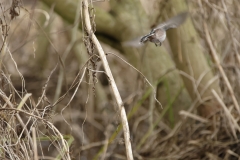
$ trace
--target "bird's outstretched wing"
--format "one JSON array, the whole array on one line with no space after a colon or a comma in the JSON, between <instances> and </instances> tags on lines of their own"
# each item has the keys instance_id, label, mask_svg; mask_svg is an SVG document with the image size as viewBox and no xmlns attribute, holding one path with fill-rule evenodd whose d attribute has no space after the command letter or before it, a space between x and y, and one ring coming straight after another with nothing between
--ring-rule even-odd
<instances>
[{"instance_id":1,"label":"bird's outstretched wing","mask_svg":"<svg viewBox=\"0 0 240 160\"><path fill-rule=\"evenodd\" d=\"M127 46L136 47L136 48L140 47L144 45L145 44L141 42L142 36L140 37L138 37L132 40L123 42L122 43L123 46Z\"/></svg>"},{"instance_id":2,"label":"bird's outstretched wing","mask_svg":"<svg viewBox=\"0 0 240 160\"><path fill-rule=\"evenodd\" d=\"M123 42L122 45L125 46L140 47L144 45L144 43L145 43L150 39L147 39L155 33L150 32L150 33L144 36L139 37L129 41Z\"/></svg>"},{"instance_id":3,"label":"bird's outstretched wing","mask_svg":"<svg viewBox=\"0 0 240 160\"><path fill-rule=\"evenodd\" d=\"M170 29L171 28L176 28L183 23L186 19L188 15L188 12L183 12L171 18L165 22L161 23L155 28L153 29L155 30L161 28L165 29L166 30Z\"/></svg>"}]
</instances>

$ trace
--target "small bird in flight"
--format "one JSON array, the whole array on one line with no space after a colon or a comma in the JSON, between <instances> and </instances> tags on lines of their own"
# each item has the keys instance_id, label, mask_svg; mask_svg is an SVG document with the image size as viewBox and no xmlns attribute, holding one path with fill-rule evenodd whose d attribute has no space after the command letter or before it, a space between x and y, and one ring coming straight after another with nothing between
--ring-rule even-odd
<instances>
[{"instance_id":1,"label":"small bird in flight","mask_svg":"<svg viewBox=\"0 0 240 160\"><path fill-rule=\"evenodd\" d=\"M129 41L123 43L124 46L128 46L139 47L141 46L148 41L152 42L153 43L157 46L161 46L163 41L166 39L166 31L171 28L176 28L180 25L186 20L188 13L189 12L183 12L171 18L165 22L159 24L156 28L152 29L150 33L142 37L137 38L133 40Z\"/></svg>"}]
</instances>

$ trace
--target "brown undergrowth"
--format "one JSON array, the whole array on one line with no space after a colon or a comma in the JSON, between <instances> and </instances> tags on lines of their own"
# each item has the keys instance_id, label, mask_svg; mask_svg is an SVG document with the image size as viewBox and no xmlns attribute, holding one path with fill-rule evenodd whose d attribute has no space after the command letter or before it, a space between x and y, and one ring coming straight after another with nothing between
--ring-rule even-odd
<instances>
[{"instance_id":1,"label":"brown undergrowth","mask_svg":"<svg viewBox=\"0 0 240 160\"><path fill-rule=\"evenodd\" d=\"M109 82L92 42L84 41L76 26L80 15L76 15L75 25L66 24L61 18L50 10L46 14L39 4L23 5L21 0L12 0L16 3L7 7L2 4L0 9L3 14L1 18L1 29L2 33L0 60L0 159L110 159L126 159L124 143L119 112L109 86ZM219 78L222 95L212 92L218 103L220 111L208 117L200 117L197 113L198 100L193 101L188 110L178 112L182 118L172 126L167 120L163 118L169 108L165 106L161 109L155 107L154 114L150 116L148 110L153 96L152 89L143 79L138 73L123 61L124 57L115 49L106 44L102 44L103 48L108 51L107 58L109 62L129 118L129 124L133 154L135 159L154 160L165 159L169 160L208 159L217 159L221 160L234 159L240 159L240 125L238 112L223 78L210 56L211 49L204 30L203 23L210 34L211 41L220 59L221 65L234 91L234 95L239 102L240 97L239 86L239 63L237 59L240 41L239 37L239 1L232 1L205 0L201 1L188 1L190 15L201 38L202 47L215 73ZM47 53L41 61L36 60L36 50L42 50ZM169 101L169 107L181 92L177 90ZM36 5L43 11L33 13L31 9L36 7ZM48 42L45 48L38 48L44 41ZM40 13L45 14L45 20L41 22ZM96 54L96 58L93 62L90 56ZM38 37L45 37L45 40L38 41ZM161 79L156 84L164 85ZM89 46L88 50L84 47L84 43ZM86 54L91 48L91 55ZM94 21L94 12L91 13ZM133 77L138 77L137 82ZM46 26L50 26L49 31ZM91 35L83 35L87 37Z\"/></svg>"}]
</instances>

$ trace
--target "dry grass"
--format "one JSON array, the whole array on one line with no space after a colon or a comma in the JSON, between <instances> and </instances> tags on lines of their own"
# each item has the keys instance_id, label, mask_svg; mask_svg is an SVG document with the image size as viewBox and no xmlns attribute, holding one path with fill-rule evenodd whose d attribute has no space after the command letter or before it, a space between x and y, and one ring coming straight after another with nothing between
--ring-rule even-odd
<instances>
[{"instance_id":1,"label":"dry grass","mask_svg":"<svg viewBox=\"0 0 240 160\"><path fill-rule=\"evenodd\" d=\"M0 61L0 159L95 159L125 159L125 150L119 111L112 96L108 80L95 52L94 47L89 41L84 43L92 49L93 55L88 56L81 34L77 31L77 27L64 23L60 17L53 13L48 14L51 19L47 24L51 28L46 31L47 27L40 22L40 13L36 12L33 17L29 6L22 6L20 2L12 7L12 18L9 14L9 8L0 8L3 14L1 26L2 30ZM212 91L222 110L209 118L199 117L196 107L197 100L193 102L188 110L179 112L182 118L171 128L167 121L163 118L169 106L163 106L163 110L155 110L150 124L148 108L152 98L151 87L147 84L142 82L144 78L140 78L141 83L132 82L132 77L137 75L136 71L130 67L120 58L111 54L106 55L108 60L129 117L129 125L134 158L148 160L166 159L170 160L189 159L217 159L221 160L234 159L240 159L240 144L239 140L240 134L239 117L237 105L240 101L240 82L239 62L240 38L239 1L232 0L206 0L198 1L188 0L191 18L201 38L201 46L216 74L219 78L222 95L218 95L215 91ZM47 38L48 43L44 60L40 62L36 60L36 50L41 50L38 39L42 35ZM124 58L118 51L103 43L104 50ZM219 59L218 65L212 58L213 51ZM170 101L170 105L181 92L180 90ZM141 85L141 90L135 90L139 84ZM90 61L95 55L94 64ZM233 90L231 95L229 91L230 86ZM229 82L229 87L226 83L226 77Z\"/></svg>"}]
</instances>

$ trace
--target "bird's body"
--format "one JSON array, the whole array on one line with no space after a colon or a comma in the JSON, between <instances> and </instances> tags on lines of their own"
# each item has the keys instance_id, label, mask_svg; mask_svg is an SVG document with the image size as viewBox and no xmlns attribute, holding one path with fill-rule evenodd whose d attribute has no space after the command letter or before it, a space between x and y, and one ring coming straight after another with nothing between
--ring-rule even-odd
<instances>
[{"instance_id":1,"label":"bird's body","mask_svg":"<svg viewBox=\"0 0 240 160\"><path fill-rule=\"evenodd\" d=\"M150 33L146 35L131 41L125 42L125 46L129 46L138 47L142 45L142 44L147 42L148 41L152 42L153 43L157 46L161 46L162 42L166 39L166 31L171 28L176 28L183 23L186 19L188 14L187 12L183 12L174 17L170 19L165 22L161 23L156 27L153 29L152 29Z\"/></svg>"},{"instance_id":2,"label":"bird's body","mask_svg":"<svg viewBox=\"0 0 240 160\"><path fill-rule=\"evenodd\" d=\"M157 45L161 46L161 44L166 38L166 31L160 28L158 29L152 30L149 34L142 37L140 41L141 43L145 43L145 42L149 41L153 43L155 43L156 47Z\"/></svg>"}]
</instances>

